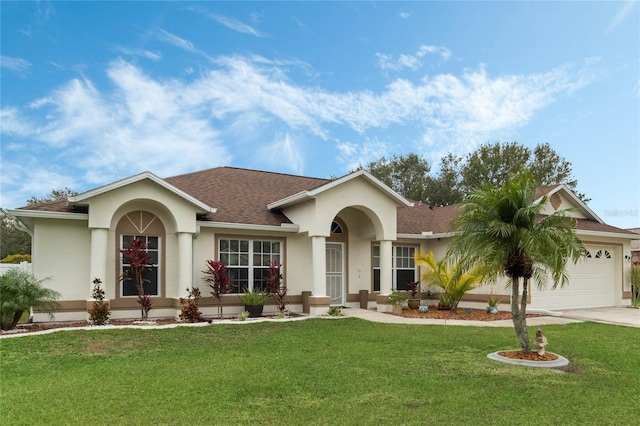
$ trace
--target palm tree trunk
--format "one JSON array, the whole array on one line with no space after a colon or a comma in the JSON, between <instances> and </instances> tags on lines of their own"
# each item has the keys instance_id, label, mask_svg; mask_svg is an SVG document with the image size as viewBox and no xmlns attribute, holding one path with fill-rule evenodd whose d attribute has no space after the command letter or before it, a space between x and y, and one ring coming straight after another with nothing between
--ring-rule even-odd
<instances>
[{"instance_id":1,"label":"palm tree trunk","mask_svg":"<svg viewBox=\"0 0 640 426\"><path fill-rule=\"evenodd\" d=\"M526 322L526 299L527 285L526 278L523 284L523 296L524 310L519 303L519 290L520 278L515 276L512 280L512 288L511 305L512 319L517 336L520 342L522 352L527 353L529 352L529 339Z\"/></svg>"}]
</instances>

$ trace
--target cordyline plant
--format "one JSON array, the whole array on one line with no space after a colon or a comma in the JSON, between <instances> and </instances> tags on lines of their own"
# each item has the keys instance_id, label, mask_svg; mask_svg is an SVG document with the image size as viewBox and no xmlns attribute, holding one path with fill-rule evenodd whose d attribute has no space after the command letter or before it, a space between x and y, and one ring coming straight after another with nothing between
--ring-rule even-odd
<instances>
[{"instance_id":1,"label":"cordyline plant","mask_svg":"<svg viewBox=\"0 0 640 426\"><path fill-rule=\"evenodd\" d=\"M132 280L136 286L138 297L138 302L141 307L141 319L145 322L148 318L148 314L151 309L152 302L150 295L144 293L144 283L149 281L143 278L144 271L150 267L149 260L151 255L146 251L147 245L140 239L134 238L130 243L128 248L120 250L123 257L123 262L130 265L121 278L122 281L128 280Z\"/></svg>"},{"instance_id":2,"label":"cordyline plant","mask_svg":"<svg viewBox=\"0 0 640 426\"><path fill-rule=\"evenodd\" d=\"M287 286L282 282L283 277L281 273L281 269L282 265L271 261L269 268L269 275L267 279L267 284L269 291L276 303L279 314L284 314L286 310L286 304Z\"/></svg>"},{"instance_id":3,"label":"cordyline plant","mask_svg":"<svg viewBox=\"0 0 640 426\"><path fill-rule=\"evenodd\" d=\"M230 289L230 281L227 272L227 267L222 261L206 260L207 270L202 272L206 273L204 280L209 286L212 289L211 294L218 299L218 316L221 320L223 317L223 310L221 300L222 295L228 293Z\"/></svg>"}]
</instances>

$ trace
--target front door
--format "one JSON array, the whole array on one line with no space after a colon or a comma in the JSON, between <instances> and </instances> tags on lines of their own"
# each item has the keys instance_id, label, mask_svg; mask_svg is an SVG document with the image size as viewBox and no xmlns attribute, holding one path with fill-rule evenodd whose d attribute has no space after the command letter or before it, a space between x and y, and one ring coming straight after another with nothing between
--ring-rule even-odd
<instances>
[{"instance_id":1,"label":"front door","mask_svg":"<svg viewBox=\"0 0 640 426\"><path fill-rule=\"evenodd\" d=\"M330 296L330 306L344 306L345 301L344 298L344 243L326 243L326 277L327 295Z\"/></svg>"}]
</instances>

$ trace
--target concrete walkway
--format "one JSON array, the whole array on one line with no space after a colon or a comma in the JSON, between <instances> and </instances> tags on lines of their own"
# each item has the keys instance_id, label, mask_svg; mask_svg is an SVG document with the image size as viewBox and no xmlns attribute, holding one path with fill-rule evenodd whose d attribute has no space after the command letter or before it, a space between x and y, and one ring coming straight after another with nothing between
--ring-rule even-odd
<instances>
[{"instance_id":1,"label":"concrete walkway","mask_svg":"<svg viewBox=\"0 0 640 426\"><path fill-rule=\"evenodd\" d=\"M567 318L584 321L589 321L617 325L621 325L640 328L640 309L628 307L608 307L606 308L576 309L566 310L562 310L562 317Z\"/></svg>"},{"instance_id":2,"label":"concrete walkway","mask_svg":"<svg viewBox=\"0 0 640 426\"><path fill-rule=\"evenodd\" d=\"M600 308L592 309L569 310L549 316L527 318L527 326L533 326L555 324L565 324L588 321L635 327L640 327L640 310L628 308ZM354 317L374 322L398 324L421 324L474 326L495 327L513 327L513 322L509 320L485 321L457 320L407 318L375 311L354 308L342 309L343 316Z\"/></svg>"}]
</instances>

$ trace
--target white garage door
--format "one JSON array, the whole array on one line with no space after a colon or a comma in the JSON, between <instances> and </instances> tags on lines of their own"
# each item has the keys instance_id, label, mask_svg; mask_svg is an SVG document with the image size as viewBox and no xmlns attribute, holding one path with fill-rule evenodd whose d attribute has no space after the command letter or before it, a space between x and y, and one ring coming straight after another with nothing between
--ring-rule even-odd
<instances>
[{"instance_id":1,"label":"white garage door","mask_svg":"<svg viewBox=\"0 0 640 426\"><path fill-rule=\"evenodd\" d=\"M531 308L558 309L602 307L615 306L615 267L616 261L613 248L607 246L587 245L588 255L577 264L570 263L567 269L569 277L569 283L563 288L559 287L555 290L539 291L533 288Z\"/></svg>"}]
</instances>

